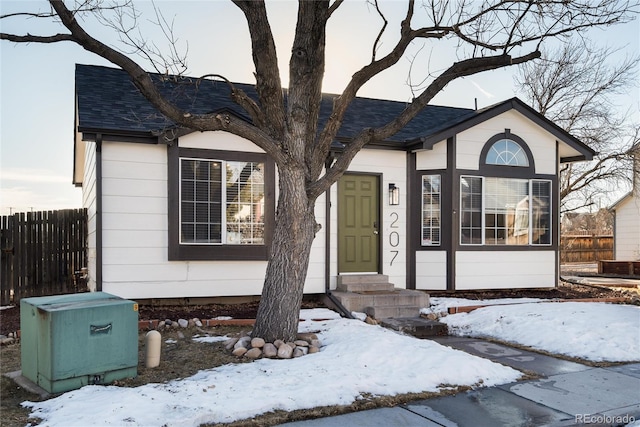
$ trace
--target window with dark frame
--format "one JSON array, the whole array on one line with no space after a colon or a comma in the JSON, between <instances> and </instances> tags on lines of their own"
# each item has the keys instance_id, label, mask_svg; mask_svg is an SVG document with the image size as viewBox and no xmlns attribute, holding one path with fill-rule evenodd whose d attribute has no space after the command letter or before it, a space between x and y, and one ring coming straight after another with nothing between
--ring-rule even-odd
<instances>
[{"instance_id":1,"label":"window with dark frame","mask_svg":"<svg viewBox=\"0 0 640 427\"><path fill-rule=\"evenodd\" d=\"M440 175L424 175L422 178L422 246L439 246L441 242L441 179Z\"/></svg>"},{"instance_id":2,"label":"window with dark frame","mask_svg":"<svg viewBox=\"0 0 640 427\"><path fill-rule=\"evenodd\" d=\"M213 160L205 159L180 158L180 244L264 244L264 163Z\"/></svg>"},{"instance_id":3,"label":"window with dark frame","mask_svg":"<svg viewBox=\"0 0 640 427\"><path fill-rule=\"evenodd\" d=\"M168 149L168 201L169 205L168 220L168 260L267 260L275 218L276 170L274 161L265 153L178 147L171 144Z\"/></svg>"},{"instance_id":4,"label":"window with dark frame","mask_svg":"<svg viewBox=\"0 0 640 427\"><path fill-rule=\"evenodd\" d=\"M551 205L552 181L548 179L532 179L528 177L535 173L529 149L521 138L506 132L490 138L483 150L480 171L491 175L500 174L504 167L505 177L493 176L460 176L460 245L523 246L551 245Z\"/></svg>"}]
</instances>

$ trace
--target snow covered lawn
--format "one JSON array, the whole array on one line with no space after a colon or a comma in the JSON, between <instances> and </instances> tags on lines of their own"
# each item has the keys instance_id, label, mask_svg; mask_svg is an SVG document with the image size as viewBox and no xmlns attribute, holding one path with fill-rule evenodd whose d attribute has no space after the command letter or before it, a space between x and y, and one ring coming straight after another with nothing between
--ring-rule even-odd
<instances>
[{"instance_id":1,"label":"snow covered lawn","mask_svg":"<svg viewBox=\"0 0 640 427\"><path fill-rule=\"evenodd\" d=\"M300 332L316 332L323 344L321 352L290 360L275 360L263 359L250 363L228 365L200 372L192 377L163 384L149 384L135 388L126 388L111 386L87 386L46 401L24 403L33 409L32 415L44 419L42 426L197 426L203 423L221 423L250 418L256 415L279 409L289 411L328 405L347 405L367 394L378 395L392 395L414 392L435 392L447 386L489 386L516 381L522 375L514 369L440 345L430 340L421 340L399 334L378 326L372 326L357 320L335 318L327 321L303 321L300 325ZM315 318L335 317L335 313L327 310L313 313ZM100 417L96 417L96 408L100 408Z\"/></svg>"},{"instance_id":2,"label":"snow covered lawn","mask_svg":"<svg viewBox=\"0 0 640 427\"><path fill-rule=\"evenodd\" d=\"M304 320L300 325L300 332L316 332L324 345L321 352L290 360L260 360L250 363L227 365L200 372L192 377L163 384L149 384L135 388L87 386L43 402L25 402L24 406L32 407L32 415L44 419L42 426L197 426L203 423L224 423L249 418L275 410L289 411L329 405L347 405L366 395L392 395L415 392L436 392L448 386L489 386L516 381L520 376L519 371L438 344L429 340L420 340L356 320L341 319L328 309L301 312L301 318L329 319L321 321ZM550 352L596 361L640 361L640 307L598 303L560 303L531 300L491 300L494 305L466 313L445 316L443 320L454 334L479 337L490 337ZM434 298L430 311L443 312L450 306L483 304L487 302ZM100 417L96 417L96 408L100 408Z\"/></svg>"},{"instance_id":3,"label":"snow covered lawn","mask_svg":"<svg viewBox=\"0 0 640 427\"><path fill-rule=\"evenodd\" d=\"M446 316L440 320L448 325L450 334L474 337L490 337L502 341L519 344L552 353L576 357L596 362L606 361L611 362L640 361L640 307L635 306L600 303L572 302L540 302L511 305L497 305L481 308L468 313L462 313ZM443 299L437 303L443 307L452 306L454 302ZM484 303L476 300L473 304L462 305L479 305Z\"/></svg>"}]
</instances>

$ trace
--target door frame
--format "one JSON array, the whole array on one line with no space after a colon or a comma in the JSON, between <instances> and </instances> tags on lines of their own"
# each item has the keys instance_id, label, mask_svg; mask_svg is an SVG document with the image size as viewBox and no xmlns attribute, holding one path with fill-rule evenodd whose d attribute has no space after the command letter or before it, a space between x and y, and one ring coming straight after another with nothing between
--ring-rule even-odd
<instances>
[{"instance_id":1,"label":"door frame","mask_svg":"<svg viewBox=\"0 0 640 427\"><path fill-rule=\"evenodd\" d=\"M382 274L382 259L383 253L382 242L382 231L383 227L382 220L382 206L383 202L382 185L382 173L358 172L349 171L344 173L343 175L352 175L369 176L375 178L375 182L377 189L378 197L378 201L376 209L376 213L378 218L377 250L377 262L376 271L350 272L340 272L340 248L341 246L339 216L339 206L341 198L340 191L340 187L338 182L336 182L337 207L336 214L337 255L336 262L336 270L338 275L373 274Z\"/></svg>"}]
</instances>

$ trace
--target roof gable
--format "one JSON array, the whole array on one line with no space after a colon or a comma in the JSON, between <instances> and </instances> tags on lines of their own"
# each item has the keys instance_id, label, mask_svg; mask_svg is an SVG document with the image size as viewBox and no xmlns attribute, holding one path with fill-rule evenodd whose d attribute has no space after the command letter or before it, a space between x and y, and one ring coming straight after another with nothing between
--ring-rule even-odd
<instances>
[{"instance_id":1,"label":"roof gable","mask_svg":"<svg viewBox=\"0 0 640 427\"><path fill-rule=\"evenodd\" d=\"M526 117L531 121L553 135L559 140L563 142L579 153L576 157L571 157L561 158L561 162L566 162L580 160L591 160L596 152L576 138L536 111L518 98L512 98L507 100L479 110L474 111L472 115L463 118L457 122L452 123L447 127L439 131L422 138L420 142L421 147L425 149L430 149L434 144L451 137L483 122L513 109Z\"/></svg>"}]
</instances>

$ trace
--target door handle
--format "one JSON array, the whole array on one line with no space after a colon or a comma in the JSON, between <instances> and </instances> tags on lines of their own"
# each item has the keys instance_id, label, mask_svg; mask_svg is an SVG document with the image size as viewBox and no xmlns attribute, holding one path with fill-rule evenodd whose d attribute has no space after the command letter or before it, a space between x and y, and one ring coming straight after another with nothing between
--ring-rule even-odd
<instances>
[{"instance_id":1,"label":"door handle","mask_svg":"<svg viewBox=\"0 0 640 427\"><path fill-rule=\"evenodd\" d=\"M379 234L378 230L375 230L373 231L374 235L378 235Z\"/></svg>"}]
</instances>

